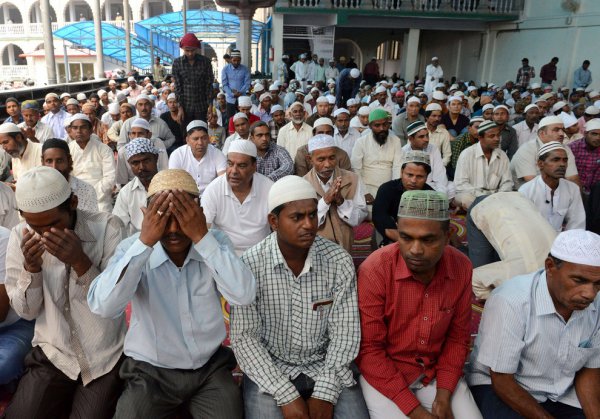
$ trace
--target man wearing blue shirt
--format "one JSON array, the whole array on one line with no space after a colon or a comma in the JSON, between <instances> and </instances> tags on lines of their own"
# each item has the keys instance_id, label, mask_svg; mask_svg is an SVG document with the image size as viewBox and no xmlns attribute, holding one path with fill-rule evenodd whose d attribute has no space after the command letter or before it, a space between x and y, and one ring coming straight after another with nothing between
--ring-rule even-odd
<instances>
[{"instance_id":1,"label":"man wearing blue shirt","mask_svg":"<svg viewBox=\"0 0 600 419\"><path fill-rule=\"evenodd\" d=\"M234 115L237 111L237 98L244 95L249 91L251 83L250 71L246 66L241 64L241 56L240 51L234 50L231 53L231 63L224 67L221 74L222 87L226 94L227 108L228 115Z\"/></svg>"},{"instance_id":2,"label":"man wearing blue shirt","mask_svg":"<svg viewBox=\"0 0 600 419\"><path fill-rule=\"evenodd\" d=\"M576 70L575 69L574 76L574 88L587 88L591 84L592 80L591 71L589 70L590 62L589 60L585 60L582 64L582 66Z\"/></svg>"},{"instance_id":3,"label":"man wearing blue shirt","mask_svg":"<svg viewBox=\"0 0 600 419\"><path fill-rule=\"evenodd\" d=\"M128 302L132 301L132 316L124 347L125 359L119 374L127 384L118 402L115 418L171 417L182 404L194 418L205 417L224 419L243 418L242 403L239 387L234 383L231 373L236 364L232 351L220 345L226 336L220 300L221 295L233 306L253 303L255 295L255 280L251 272L235 255L231 242L223 232L208 229L205 217L198 201L199 192L195 181L187 171L172 169L156 173L148 189L148 207L142 209L144 216L140 232L121 242L103 274L97 277L90 288L88 302L91 310L102 317L113 318L123 314Z\"/></svg>"}]
</instances>

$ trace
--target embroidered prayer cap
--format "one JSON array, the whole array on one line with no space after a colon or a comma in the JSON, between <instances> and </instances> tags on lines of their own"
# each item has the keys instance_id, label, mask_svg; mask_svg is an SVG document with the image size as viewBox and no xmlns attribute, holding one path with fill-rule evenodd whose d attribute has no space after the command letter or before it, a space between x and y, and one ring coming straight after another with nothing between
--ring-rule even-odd
<instances>
[{"instance_id":1,"label":"embroidered prayer cap","mask_svg":"<svg viewBox=\"0 0 600 419\"><path fill-rule=\"evenodd\" d=\"M336 118L341 114L350 114L350 113L347 109L343 108L340 108L333 112L333 117Z\"/></svg>"},{"instance_id":2,"label":"embroidered prayer cap","mask_svg":"<svg viewBox=\"0 0 600 419\"><path fill-rule=\"evenodd\" d=\"M589 120L585 125L585 132L587 132L595 130L600 130L600 119L596 118Z\"/></svg>"},{"instance_id":3,"label":"embroidered prayer cap","mask_svg":"<svg viewBox=\"0 0 600 419\"><path fill-rule=\"evenodd\" d=\"M200 120L193 120L187 125L186 130L186 134L189 135L193 130L202 129L208 132L208 127L206 123L204 121Z\"/></svg>"},{"instance_id":4,"label":"embroidered prayer cap","mask_svg":"<svg viewBox=\"0 0 600 419\"><path fill-rule=\"evenodd\" d=\"M281 178L273 184L269 192L268 199L268 210L270 214L275 208L287 203L307 199L318 199L315 189L307 180L301 177L293 175L289 175Z\"/></svg>"},{"instance_id":5,"label":"embroidered prayer cap","mask_svg":"<svg viewBox=\"0 0 600 419\"><path fill-rule=\"evenodd\" d=\"M545 127L549 125L554 125L556 124L563 125L563 120L558 116L553 116L555 115L551 116L548 116L541 119L538 125L538 129Z\"/></svg>"},{"instance_id":6,"label":"embroidered prayer cap","mask_svg":"<svg viewBox=\"0 0 600 419\"><path fill-rule=\"evenodd\" d=\"M539 158L548 153L552 151L560 149L561 150L566 150L562 143L561 143L557 141L551 141L549 142L544 144L539 148L538 153L538 158Z\"/></svg>"},{"instance_id":7,"label":"embroidered prayer cap","mask_svg":"<svg viewBox=\"0 0 600 419\"><path fill-rule=\"evenodd\" d=\"M334 147L337 147L335 141L333 137L325 134L319 134L309 139L308 144L308 152L311 153L316 150Z\"/></svg>"},{"instance_id":8,"label":"embroidered prayer cap","mask_svg":"<svg viewBox=\"0 0 600 419\"><path fill-rule=\"evenodd\" d=\"M359 77L360 75L360 71L358 69L354 68L350 71L350 76L355 79Z\"/></svg>"},{"instance_id":9,"label":"embroidered prayer cap","mask_svg":"<svg viewBox=\"0 0 600 419\"><path fill-rule=\"evenodd\" d=\"M70 197L72 192L68 182L62 174L53 168L45 166L39 166L31 169L20 176L16 189L15 194L18 209L24 212L31 213L39 213L53 209L59 206L63 203Z\"/></svg>"},{"instance_id":10,"label":"embroidered prayer cap","mask_svg":"<svg viewBox=\"0 0 600 419\"><path fill-rule=\"evenodd\" d=\"M490 121L486 120L479 125L478 130L478 135L482 135L487 131L493 128L499 127L498 126L494 121Z\"/></svg>"},{"instance_id":11,"label":"embroidered prayer cap","mask_svg":"<svg viewBox=\"0 0 600 419\"><path fill-rule=\"evenodd\" d=\"M407 191L403 193L400 202L398 212L398 217L439 221L445 221L449 220L449 213L448 208L449 204L447 195L440 192L428 190L416 190L414 191Z\"/></svg>"},{"instance_id":12,"label":"embroidered prayer cap","mask_svg":"<svg viewBox=\"0 0 600 419\"><path fill-rule=\"evenodd\" d=\"M381 108L377 108L369 112L369 123L375 121L389 118L389 113L385 110Z\"/></svg>"},{"instance_id":13,"label":"embroidered prayer cap","mask_svg":"<svg viewBox=\"0 0 600 419\"><path fill-rule=\"evenodd\" d=\"M442 111L442 106L437 103L431 103L426 106L426 112L438 111Z\"/></svg>"},{"instance_id":14,"label":"embroidered prayer cap","mask_svg":"<svg viewBox=\"0 0 600 419\"><path fill-rule=\"evenodd\" d=\"M323 118L319 118L314 121L313 126L313 127L317 127L323 125L327 125L332 127L334 126L333 123L330 118L324 117Z\"/></svg>"},{"instance_id":15,"label":"embroidered prayer cap","mask_svg":"<svg viewBox=\"0 0 600 419\"><path fill-rule=\"evenodd\" d=\"M469 125L471 125L477 122L484 122L485 120L484 118L480 116L475 116L477 117L472 117L469 121Z\"/></svg>"},{"instance_id":16,"label":"embroidered prayer cap","mask_svg":"<svg viewBox=\"0 0 600 419\"><path fill-rule=\"evenodd\" d=\"M180 39L180 43L179 44L180 48L191 47L196 48L200 48L201 43L194 33L187 33Z\"/></svg>"},{"instance_id":17,"label":"embroidered prayer cap","mask_svg":"<svg viewBox=\"0 0 600 419\"><path fill-rule=\"evenodd\" d=\"M151 131L151 129L150 125L148 121L142 118L135 118L131 125L131 129L135 127L144 129L148 131Z\"/></svg>"},{"instance_id":18,"label":"embroidered prayer cap","mask_svg":"<svg viewBox=\"0 0 600 419\"><path fill-rule=\"evenodd\" d=\"M52 92L45 95L45 101L46 101L53 98L58 99L60 100L59 96L56 93ZM7 101L8 103L8 100Z\"/></svg>"},{"instance_id":19,"label":"embroidered prayer cap","mask_svg":"<svg viewBox=\"0 0 600 419\"><path fill-rule=\"evenodd\" d=\"M153 177L148 189L147 196L149 198L159 192L179 189L196 196L199 196L198 186L193 178L187 171L180 169L165 169L160 171Z\"/></svg>"},{"instance_id":20,"label":"embroidered prayer cap","mask_svg":"<svg viewBox=\"0 0 600 419\"><path fill-rule=\"evenodd\" d=\"M66 105L67 106L71 105L75 105L79 106L79 102L75 98L71 98L67 100Z\"/></svg>"},{"instance_id":21,"label":"embroidered prayer cap","mask_svg":"<svg viewBox=\"0 0 600 419\"><path fill-rule=\"evenodd\" d=\"M550 254L554 257L563 261L588 266L600 267L600 236L592 232L579 229L572 229L560 233L555 239L550 250Z\"/></svg>"},{"instance_id":22,"label":"embroidered prayer cap","mask_svg":"<svg viewBox=\"0 0 600 419\"><path fill-rule=\"evenodd\" d=\"M277 104L271 107L270 114L272 115L277 112L280 111L284 112L284 110L282 106Z\"/></svg>"},{"instance_id":23,"label":"embroidered prayer cap","mask_svg":"<svg viewBox=\"0 0 600 419\"><path fill-rule=\"evenodd\" d=\"M490 104L487 104L482 107L482 112L484 112L488 110L488 109L492 109L492 110L494 109L494 105Z\"/></svg>"},{"instance_id":24,"label":"embroidered prayer cap","mask_svg":"<svg viewBox=\"0 0 600 419\"><path fill-rule=\"evenodd\" d=\"M600 108L597 107L593 105L591 105L586 108L584 112L588 115L596 115L600 114Z\"/></svg>"},{"instance_id":25,"label":"embroidered prayer cap","mask_svg":"<svg viewBox=\"0 0 600 419\"><path fill-rule=\"evenodd\" d=\"M157 155L162 151L153 145L152 140L145 138L141 137L132 140L125 145L127 158L128 160L132 157L136 155L145 153L149 153Z\"/></svg>"},{"instance_id":26,"label":"embroidered prayer cap","mask_svg":"<svg viewBox=\"0 0 600 419\"><path fill-rule=\"evenodd\" d=\"M252 105L252 103L250 97L246 96L240 96L238 99L238 107L251 107Z\"/></svg>"},{"instance_id":27,"label":"embroidered prayer cap","mask_svg":"<svg viewBox=\"0 0 600 419\"><path fill-rule=\"evenodd\" d=\"M257 156L257 150L256 146L252 141L248 140L241 139L237 139L232 141L229 147L227 154L233 153L237 153L244 154L256 158Z\"/></svg>"},{"instance_id":28,"label":"embroidered prayer cap","mask_svg":"<svg viewBox=\"0 0 600 419\"><path fill-rule=\"evenodd\" d=\"M233 120L234 124L238 119L244 119L248 120L248 116L243 112L238 112L233 116Z\"/></svg>"},{"instance_id":29,"label":"embroidered prayer cap","mask_svg":"<svg viewBox=\"0 0 600 419\"><path fill-rule=\"evenodd\" d=\"M39 104L36 100L25 100L27 101L23 101L21 105L22 110L34 110L39 112L40 109Z\"/></svg>"},{"instance_id":30,"label":"embroidered prayer cap","mask_svg":"<svg viewBox=\"0 0 600 419\"><path fill-rule=\"evenodd\" d=\"M15 124L14 123L6 122L7 123L0 124L0 134L17 133L22 133L20 128Z\"/></svg>"},{"instance_id":31,"label":"embroidered prayer cap","mask_svg":"<svg viewBox=\"0 0 600 419\"><path fill-rule=\"evenodd\" d=\"M416 134L419 131L427 128L426 124L422 121L418 120L414 122L413 122L407 126L407 134L408 136L412 136Z\"/></svg>"},{"instance_id":32,"label":"embroidered prayer cap","mask_svg":"<svg viewBox=\"0 0 600 419\"><path fill-rule=\"evenodd\" d=\"M241 58L241 52L238 50L232 50L230 54L231 58Z\"/></svg>"},{"instance_id":33,"label":"embroidered prayer cap","mask_svg":"<svg viewBox=\"0 0 600 419\"><path fill-rule=\"evenodd\" d=\"M412 163L421 163L426 165L431 166L430 161L430 157L428 153L421 150L413 150L406 152L402 161L403 164Z\"/></svg>"}]
</instances>

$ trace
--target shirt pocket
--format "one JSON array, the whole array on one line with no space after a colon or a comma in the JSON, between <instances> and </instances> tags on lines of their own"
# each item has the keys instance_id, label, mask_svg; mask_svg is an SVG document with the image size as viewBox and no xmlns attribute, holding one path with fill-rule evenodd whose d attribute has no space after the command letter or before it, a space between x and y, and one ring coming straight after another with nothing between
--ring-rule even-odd
<instances>
[{"instance_id":1,"label":"shirt pocket","mask_svg":"<svg viewBox=\"0 0 600 419\"><path fill-rule=\"evenodd\" d=\"M447 334L448 329L455 312L455 308L452 307L448 308L443 308L433 314L432 323L433 321L431 336L431 341L433 342L442 340Z\"/></svg>"},{"instance_id":2,"label":"shirt pocket","mask_svg":"<svg viewBox=\"0 0 600 419\"><path fill-rule=\"evenodd\" d=\"M600 363L600 348L586 348L571 346L569 352L569 356L565 364L564 371L566 373L574 374L575 373L584 367L587 362L594 359L596 363L596 367L598 367L598 363Z\"/></svg>"}]
</instances>

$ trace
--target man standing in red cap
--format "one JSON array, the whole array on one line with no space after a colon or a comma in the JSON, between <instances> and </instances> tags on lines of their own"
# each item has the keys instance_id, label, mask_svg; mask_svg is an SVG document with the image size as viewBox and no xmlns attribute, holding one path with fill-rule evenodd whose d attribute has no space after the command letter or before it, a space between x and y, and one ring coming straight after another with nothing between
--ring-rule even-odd
<instances>
[{"instance_id":1,"label":"man standing in red cap","mask_svg":"<svg viewBox=\"0 0 600 419\"><path fill-rule=\"evenodd\" d=\"M211 62L208 58L200 54L199 50L201 43L193 33L187 33L180 39L180 48L184 50L184 55L174 60L172 69L172 73L175 80L175 92L180 105L179 114L179 121L184 128L193 120L199 120L206 121L208 108L213 98L213 93L212 84L214 79Z\"/></svg>"}]
</instances>

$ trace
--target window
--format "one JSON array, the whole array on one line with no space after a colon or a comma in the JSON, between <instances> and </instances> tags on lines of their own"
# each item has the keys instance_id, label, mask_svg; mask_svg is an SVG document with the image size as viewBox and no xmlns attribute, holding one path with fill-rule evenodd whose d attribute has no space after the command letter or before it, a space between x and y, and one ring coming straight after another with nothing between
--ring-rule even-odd
<instances>
[{"instance_id":1,"label":"window","mask_svg":"<svg viewBox=\"0 0 600 419\"><path fill-rule=\"evenodd\" d=\"M388 60L399 60L400 58L401 43L397 40L393 40L389 42L388 56Z\"/></svg>"},{"instance_id":2,"label":"window","mask_svg":"<svg viewBox=\"0 0 600 419\"><path fill-rule=\"evenodd\" d=\"M377 48L376 52L376 56L377 60L383 60L384 58L385 52L386 42L382 42Z\"/></svg>"}]
</instances>

